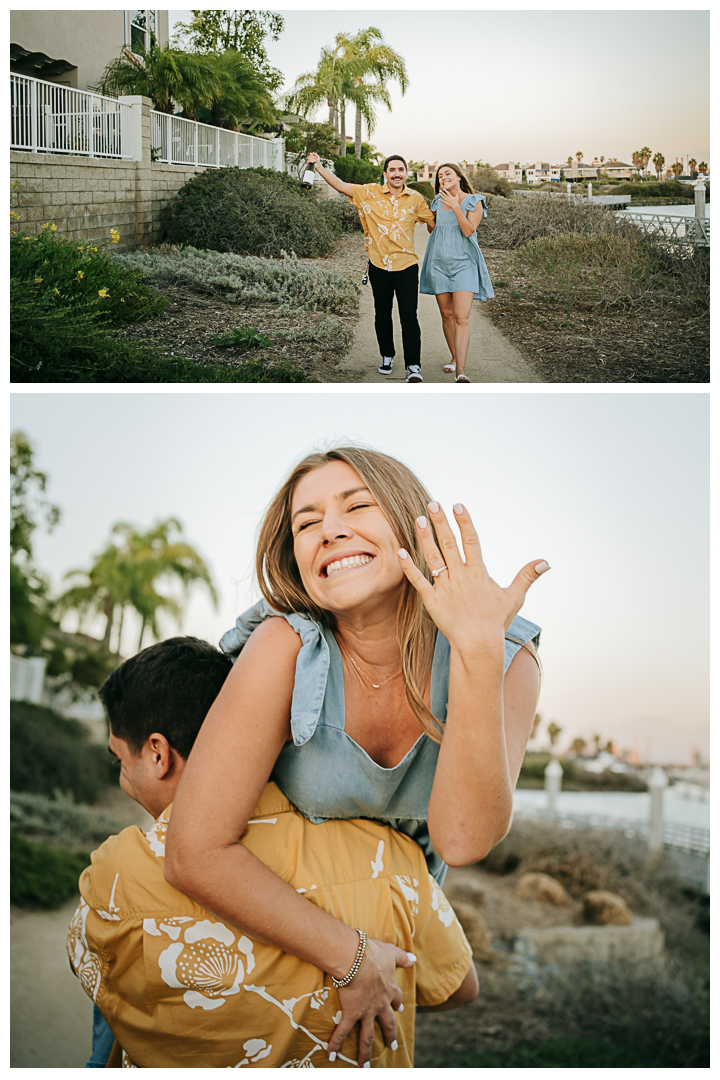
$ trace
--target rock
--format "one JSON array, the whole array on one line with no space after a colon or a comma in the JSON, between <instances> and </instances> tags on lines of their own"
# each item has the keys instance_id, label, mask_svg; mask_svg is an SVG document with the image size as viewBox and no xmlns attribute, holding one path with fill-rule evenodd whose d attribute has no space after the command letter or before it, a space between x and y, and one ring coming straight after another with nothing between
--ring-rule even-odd
<instances>
[{"instance_id":1,"label":"rock","mask_svg":"<svg viewBox=\"0 0 720 1080\"><path fill-rule=\"evenodd\" d=\"M494 960L494 954L491 945L492 937L489 929L483 917L471 903L453 901L452 906L473 951L474 959L488 961Z\"/></svg>"},{"instance_id":2,"label":"rock","mask_svg":"<svg viewBox=\"0 0 720 1080\"><path fill-rule=\"evenodd\" d=\"M453 905L455 900L462 902L479 906L483 904L485 900L485 896L484 891L480 883L471 878L466 878L453 883L450 887L445 889L446 895Z\"/></svg>"},{"instance_id":3,"label":"rock","mask_svg":"<svg viewBox=\"0 0 720 1080\"><path fill-rule=\"evenodd\" d=\"M595 925L606 925L629 926L633 924L633 915L625 900L617 894L604 890L594 890L586 894L583 899L582 919L584 923Z\"/></svg>"},{"instance_id":4,"label":"rock","mask_svg":"<svg viewBox=\"0 0 720 1080\"><path fill-rule=\"evenodd\" d=\"M525 873L520 877L515 890L516 896L521 899L536 900L560 906L570 902L570 897L563 885L551 876L541 873Z\"/></svg>"}]
</instances>

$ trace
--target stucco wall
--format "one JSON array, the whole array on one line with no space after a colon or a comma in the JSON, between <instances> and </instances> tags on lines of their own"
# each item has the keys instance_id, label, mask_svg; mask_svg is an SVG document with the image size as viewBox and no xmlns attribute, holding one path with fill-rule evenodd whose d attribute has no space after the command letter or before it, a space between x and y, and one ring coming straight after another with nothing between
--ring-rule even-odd
<instances>
[{"instance_id":1,"label":"stucco wall","mask_svg":"<svg viewBox=\"0 0 720 1080\"><path fill-rule=\"evenodd\" d=\"M13 10L10 14L11 42L31 51L41 52L54 59L63 59L75 65L75 69L53 80L83 90L97 85L107 63L119 55L125 43L125 10L94 11L90 10ZM157 11L157 34L160 44L168 43L169 11Z\"/></svg>"}]
</instances>

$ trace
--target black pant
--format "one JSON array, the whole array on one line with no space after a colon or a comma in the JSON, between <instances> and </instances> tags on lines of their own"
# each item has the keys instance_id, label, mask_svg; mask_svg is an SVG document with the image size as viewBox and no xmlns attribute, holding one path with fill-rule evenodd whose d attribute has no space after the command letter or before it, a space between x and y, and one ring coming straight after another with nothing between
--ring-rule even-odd
<instances>
[{"instance_id":1,"label":"black pant","mask_svg":"<svg viewBox=\"0 0 720 1080\"><path fill-rule=\"evenodd\" d=\"M419 269L417 263L399 271L388 271L369 263L369 278L374 298L376 335L382 357L395 357L392 319L393 297L397 297L398 309L401 325L405 366L414 365L420 366L421 336L417 313L419 281Z\"/></svg>"}]
</instances>

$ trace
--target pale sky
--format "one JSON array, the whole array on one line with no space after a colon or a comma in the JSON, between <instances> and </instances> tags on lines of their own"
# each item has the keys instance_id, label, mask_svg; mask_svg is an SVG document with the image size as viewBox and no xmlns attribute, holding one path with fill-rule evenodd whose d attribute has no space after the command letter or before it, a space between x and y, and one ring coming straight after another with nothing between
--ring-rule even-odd
<instances>
[{"instance_id":1,"label":"pale sky","mask_svg":"<svg viewBox=\"0 0 720 1080\"><path fill-rule=\"evenodd\" d=\"M321 442L360 441L404 459L445 507L463 501L474 517L490 573L505 585L529 559L546 558L553 568L532 587L522 614L543 627L541 651L546 672L539 711L563 727L560 745L597 732L658 761L689 762L692 746L708 751L708 395L704 393L507 392L407 394L406 388L333 392L313 388L221 390L208 386L206 392L12 393L12 427L26 431L37 453L37 466L49 475L48 496L62 508L62 522L53 534L36 533L35 560L59 590L66 570L86 567L108 541L111 525L124 519L145 530L158 518L178 516L188 539L208 562L221 599L217 613L199 591L188 605L181 630L214 642L259 595L252 581L254 538L264 508L293 462ZM136 651L138 624L128 615L122 650ZM165 635L178 632L168 620ZM103 619L93 629L101 636Z\"/></svg>"},{"instance_id":2,"label":"pale sky","mask_svg":"<svg viewBox=\"0 0 720 1080\"><path fill-rule=\"evenodd\" d=\"M434 10L417 3L404 11L402 3L387 8L373 4L362 10L280 9L287 23L279 41L268 45L269 60L285 74L287 90L300 74L315 69L322 45L332 46L337 32L353 33L372 24L381 30L387 43L405 58L410 85L403 98L396 83L391 85L392 114L381 108L372 141L384 156L395 151L415 160L549 161L558 164L581 150L587 163L596 155L631 162L631 153L645 145L663 154L667 163L692 157L709 162L709 12L701 10L544 10L529 1L519 10ZM191 11L170 11L171 21L190 21ZM347 134L354 134L354 107L348 107ZM327 119L327 108L316 118Z\"/></svg>"}]
</instances>

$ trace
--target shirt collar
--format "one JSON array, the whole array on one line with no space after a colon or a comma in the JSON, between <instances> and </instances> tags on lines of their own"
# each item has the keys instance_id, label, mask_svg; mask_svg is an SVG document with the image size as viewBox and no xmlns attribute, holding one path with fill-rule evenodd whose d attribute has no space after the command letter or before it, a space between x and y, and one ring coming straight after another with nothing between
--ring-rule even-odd
<instances>
[{"instance_id":1,"label":"shirt collar","mask_svg":"<svg viewBox=\"0 0 720 1080\"><path fill-rule=\"evenodd\" d=\"M387 182L382 186L382 192L386 194L391 194L389 186ZM410 189L409 190L405 184L402 190L399 194L408 194L408 195L412 193Z\"/></svg>"}]
</instances>

